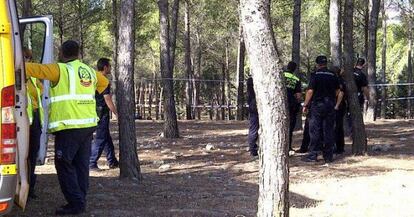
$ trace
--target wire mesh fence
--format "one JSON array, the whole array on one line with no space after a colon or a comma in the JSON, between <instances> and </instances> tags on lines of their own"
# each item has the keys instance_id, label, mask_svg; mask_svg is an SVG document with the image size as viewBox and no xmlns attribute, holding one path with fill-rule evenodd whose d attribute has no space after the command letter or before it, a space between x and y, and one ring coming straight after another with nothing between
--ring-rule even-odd
<instances>
[{"instance_id":1,"label":"wire mesh fence","mask_svg":"<svg viewBox=\"0 0 414 217\"><path fill-rule=\"evenodd\" d=\"M245 80L241 81L233 81L209 79L197 79L176 78L172 79L163 79L173 81L175 100L178 119L187 119L189 114L191 119L210 120L226 120L247 119L247 106L246 84ZM397 83L395 84L381 84L369 85L376 88L377 97L376 116L390 119L413 118L414 96L412 93L414 83ZM163 96L162 79L158 78L141 78L135 80L135 106L137 118L150 120L157 119L163 119L164 106L162 101ZM240 93L237 88L243 88Z\"/></svg>"}]
</instances>

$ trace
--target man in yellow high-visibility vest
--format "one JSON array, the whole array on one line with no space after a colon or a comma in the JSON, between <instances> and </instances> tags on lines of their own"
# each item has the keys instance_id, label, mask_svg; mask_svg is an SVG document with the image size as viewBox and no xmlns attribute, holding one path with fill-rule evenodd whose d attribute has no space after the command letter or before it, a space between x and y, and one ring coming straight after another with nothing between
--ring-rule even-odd
<instances>
[{"instance_id":1,"label":"man in yellow high-visibility vest","mask_svg":"<svg viewBox=\"0 0 414 217\"><path fill-rule=\"evenodd\" d=\"M50 90L49 123L47 130L55 135L55 165L60 186L63 193L68 203L56 210L56 215L70 215L79 214L85 212L86 200L86 196L89 183L89 160L91 149L91 143L94 131L97 125L98 119L96 112L95 91L99 93L103 92L109 83L107 79L99 73L96 73L92 68L81 62L78 59L80 48L79 44L74 41L70 40L63 43L60 49L59 56L61 63L55 64L40 64L26 63L26 75L36 78L50 80L52 84Z\"/></svg>"}]
</instances>

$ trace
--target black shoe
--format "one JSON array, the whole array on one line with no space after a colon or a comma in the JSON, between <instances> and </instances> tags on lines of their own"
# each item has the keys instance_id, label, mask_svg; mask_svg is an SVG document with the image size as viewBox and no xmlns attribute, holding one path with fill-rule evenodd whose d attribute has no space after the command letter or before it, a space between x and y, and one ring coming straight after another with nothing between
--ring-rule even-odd
<instances>
[{"instance_id":1,"label":"black shoe","mask_svg":"<svg viewBox=\"0 0 414 217\"><path fill-rule=\"evenodd\" d=\"M84 207L74 206L68 204L56 209L55 214L59 216L68 215L77 215L85 212L85 208Z\"/></svg>"},{"instance_id":2,"label":"black shoe","mask_svg":"<svg viewBox=\"0 0 414 217\"><path fill-rule=\"evenodd\" d=\"M119 168L119 163L117 160L116 162L110 165L109 164L109 169L114 169Z\"/></svg>"},{"instance_id":3,"label":"black shoe","mask_svg":"<svg viewBox=\"0 0 414 217\"><path fill-rule=\"evenodd\" d=\"M325 163L326 164L334 162L333 161L333 159L324 159Z\"/></svg>"},{"instance_id":4,"label":"black shoe","mask_svg":"<svg viewBox=\"0 0 414 217\"><path fill-rule=\"evenodd\" d=\"M317 158L312 158L314 157L305 156L307 157L304 157L303 156L302 161L307 162L317 162Z\"/></svg>"},{"instance_id":5,"label":"black shoe","mask_svg":"<svg viewBox=\"0 0 414 217\"><path fill-rule=\"evenodd\" d=\"M300 149L294 152L299 153L306 153L309 151L304 149Z\"/></svg>"}]
</instances>

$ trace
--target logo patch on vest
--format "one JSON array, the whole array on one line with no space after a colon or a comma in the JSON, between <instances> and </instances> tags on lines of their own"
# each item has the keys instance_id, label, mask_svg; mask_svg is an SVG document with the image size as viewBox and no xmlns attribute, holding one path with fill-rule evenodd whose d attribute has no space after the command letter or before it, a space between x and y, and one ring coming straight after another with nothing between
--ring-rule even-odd
<instances>
[{"instance_id":1,"label":"logo patch on vest","mask_svg":"<svg viewBox=\"0 0 414 217\"><path fill-rule=\"evenodd\" d=\"M90 73L90 71L85 68L81 67L79 67L78 71L79 79L80 77L80 82L82 86L89 87L92 83L92 77Z\"/></svg>"}]
</instances>

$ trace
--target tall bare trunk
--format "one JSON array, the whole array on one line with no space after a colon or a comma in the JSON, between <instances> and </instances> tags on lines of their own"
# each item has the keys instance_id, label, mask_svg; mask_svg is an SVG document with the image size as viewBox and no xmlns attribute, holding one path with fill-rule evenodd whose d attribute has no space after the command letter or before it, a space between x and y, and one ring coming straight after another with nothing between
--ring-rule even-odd
<instances>
[{"instance_id":1,"label":"tall bare trunk","mask_svg":"<svg viewBox=\"0 0 414 217\"><path fill-rule=\"evenodd\" d=\"M192 105L193 97L192 82L192 78L191 74L192 74L191 53L190 32L190 11L189 0L185 0L185 14L184 18L185 28L184 36L185 58L185 68L187 81L186 82L186 119L189 120L193 119L192 114Z\"/></svg>"},{"instance_id":2,"label":"tall bare trunk","mask_svg":"<svg viewBox=\"0 0 414 217\"><path fill-rule=\"evenodd\" d=\"M118 67L117 63L118 51L118 41L119 37L118 30L118 5L117 0L112 0L112 33L114 36L112 40L113 44L113 52L112 56L113 62L111 73L111 88L113 93L116 93L116 83L115 81L117 77ZM116 94L112 97L114 103L116 104L117 103Z\"/></svg>"},{"instance_id":3,"label":"tall bare trunk","mask_svg":"<svg viewBox=\"0 0 414 217\"><path fill-rule=\"evenodd\" d=\"M332 64L336 66L341 67L342 63L341 34L340 35L341 24L341 20L340 18L341 14L340 10L341 6L341 0L330 0L329 18L330 26L330 48L331 54Z\"/></svg>"},{"instance_id":4,"label":"tall bare trunk","mask_svg":"<svg viewBox=\"0 0 414 217\"><path fill-rule=\"evenodd\" d=\"M196 64L194 76L195 79L198 80L201 78L202 68L202 48L200 36L198 31L196 31L196 41L197 45L196 56ZM198 106L200 105L200 99L201 91L200 93L201 83L200 81L196 81L194 87L195 91L195 95L194 97L195 101L195 105ZM200 120L201 118L201 109L197 107L195 110L196 112L195 116Z\"/></svg>"},{"instance_id":5,"label":"tall bare trunk","mask_svg":"<svg viewBox=\"0 0 414 217\"><path fill-rule=\"evenodd\" d=\"M362 0L365 1L364 5L364 50L363 57L366 58L367 58L368 54L369 35L369 6L368 2L366 2L366 0Z\"/></svg>"},{"instance_id":6,"label":"tall bare trunk","mask_svg":"<svg viewBox=\"0 0 414 217\"><path fill-rule=\"evenodd\" d=\"M344 53L344 66L345 70L344 77L346 84L346 88L349 106L349 110L351 114L353 132L352 133L353 142L352 149L353 153L357 155L361 155L366 152L367 144L365 128L362 115L360 106L358 101L357 90L353 74L353 58L354 54L353 43L353 22L354 0L345 0L344 15L343 19L344 23L343 41Z\"/></svg>"},{"instance_id":7,"label":"tall bare trunk","mask_svg":"<svg viewBox=\"0 0 414 217\"><path fill-rule=\"evenodd\" d=\"M22 15L22 17L28 17L32 16L32 0L23 0ZM22 41L24 40L24 36L26 27L26 25L24 24L20 26L20 34Z\"/></svg>"},{"instance_id":8,"label":"tall bare trunk","mask_svg":"<svg viewBox=\"0 0 414 217\"><path fill-rule=\"evenodd\" d=\"M259 186L258 217L265 217L289 216L288 183L289 183L288 156L288 115L286 101L286 90L283 80L283 76L280 72L281 70L276 49L274 36L270 19L270 0L241 0L241 8L242 20L247 51L253 77L257 100L260 126L260 159Z\"/></svg>"},{"instance_id":9,"label":"tall bare trunk","mask_svg":"<svg viewBox=\"0 0 414 217\"><path fill-rule=\"evenodd\" d=\"M369 101L365 117L369 121L375 121L376 117L376 110L377 100L376 87L371 85L376 85L376 57L377 39L377 35L378 19L380 7L380 0L369 0L370 16L368 29L369 35L368 40L369 38L368 49L367 63L368 75L368 81L370 85L369 88Z\"/></svg>"},{"instance_id":10,"label":"tall bare trunk","mask_svg":"<svg viewBox=\"0 0 414 217\"><path fill-rule=\"evenodd\" d=\"M225 107L224 109L226 94L226 81L225 83L226 77L226 63L224 62L222 63L222 67L221 90L221 98L220 96L221 102L217 104L220 104L221 106L221 120L225 120ZM223 59L225 60L225 55L223 55Z\"/></svg>"},{"instance_id":11,"label":"tall bare trunk","mask_svg":"<svg viewBox=\"0 0 414 217\"><path fill-rule=\"evenodd\" d=\"M230 65L230 58L229 49L229 45L228 38L225 43L226 43L225 50L225 58L226 62L225 67L225 74L226 92L226 102L228 113L227 120L231 120L232 116L231 103L231 88L230 73L230 69L229 71Z\"/></svg>"},{"instance_id":12,"label":"tall bare trunk","mask_svg":"<svg viewBox=\"0 0 414 217\"><path fill-rule=\"evenodd\" d=\"M296 72L298 72L300 67L300 40L301 34L300 36L301 30L300 26L301 18L301 1L303 0L294 0L293 19L292 38L292 61L296 63L298 67L297 68Z\"/></svg>"},{"instance_id":13,"label":"tall bare trunk","mask_svg":"<svg viewBox=\"0 0 414 217\"><path fill-rule=\"evenodd\" d=\"M58 5L59 10L58 14L59 20L58 24L59 36L59 40L61 46L63 43L64 29L65 23L63 14L64 6L64 0L59 0L59 7ZM113 30L116 32L117 32L117 29ZM116 14L116 11L115 12Z\"/></svg>"},{"instance_id":14,"label":"tall bare trunk","mask_svg":"<svg viewBox=\"0 0 414 217\"><path fill-rule=\"evenodd\" d=\"M301 59L300 54L300 49L301 49L300 45L301 37L301 28L300 24L301 22L301 4L302 0L294 0L293 18L292 39L292 61L296 63L297 65L296 74L299 75ZM302 127L302 113L301 111L297 113L296 119L296 123L295 130L300 130Z\"/></svg>"},{"instance_id":15,"label":"tall bare trunk","mask_svg":"<svg viewBox=\"0 0 414 217\"><path fill-rule=\"evenodd\" d=\"M236 115L237 120L244 120L244 104L245 100L244 93L244 85L245 77L244 73L245 57L245 46L243 34L243 29L241 21L240 20L239 33L238 56L237 63L237 73L238 77L237 82L238 86L237 93L237 117Z\"/></svg>"},{"instance_id":16,"label":"tall bare trunk","mask_svg":"<svg viewBox=\"0 0 414 217\"><path fill-rule=\"evenodd\" d=\"M158 3L160 14L160 67L163 86L164 118L164 136L167 138L178 138L179 136L174 94L173 81L173 74L170 68L170 48L169 25L168 0L159 0Z\"/></svg>"},{"instance_id":17,"label":"tall bare trunk","mask_svg":"<svg viewBox=\"0 0 414 217\"><path fill-rule=\"evenodd\" d=\"M410 14L408 16L408 54L407 71L408 83L412 83L413 81L412 77L413 75L413 63L412 58L413 40L413 24L412 15ZM412 112L412 100L410 99L409 98L407 103L408 103L407 107L408 111L407 114L408 118L412 118L413 117ZM411 97L412 95L412 85L408 86L408 97ZM414 12L409 12L412 13L414 13Z\"/></svg>"},{"instance_id":18,"label":"tall bare trunk","mask_svg":"<svg viewBox=\"0 0 414 217\"><path fill-rule=\"evenodd\" d=\"M170 63L169 68L173 76L174 72L175 60L176 40L177 31L179 12L179 0L174 0L172 8L172 12L171 27L169 30L169 32L170 38L169 36L170 44Z\"/></svg>"},{"instance_id":19,"label":"tall bare trunk","mask_svg":"<svg viewBox=\"0 0 414 217\"><path fill-rule=\"evenodd\" d=\"M84 57L84 42L85 44L84 37L84 30L83 15L82 17L83 11L83 4L82 0L78 0L77 5L78 6L77 9L78 15L77 13L78 19L78 25L77 23L78 29L78 38L80 45L80 58L83 59Z\"/></svg>"},{"instance_id":20,"label":"tall bare trunk","mask_svg":"<svg viewBox=\"0 0 414 217\"><path fill-rule=\"evenodd\" d=\"M134 114L134 104L135 100L134 91L134 82L135 36L134 16L135 2L134 0L123 0L120 4L119 31L118 58L118 67L119 71L117 81L117 100L117 107L119 110L119 119L118 123L119 129L120 159L120 177L138 180L142 180L139 161L137 153L136 134Z\"/></svg>"},{"instance_id":21,"label":"tall bare trunk","mask_svg":"<svg viewBox=\"0 0 414 217\"><path fill-rule=\"evenodd\" d=\"M381 59L382 83L384 84L387 82L386 77L386 71L387 43L387 18L385 4L385 0L382 0L381 15L382 13L382 27L383 33L382 44ZM385 119L386 117L386 110L387 106L386 101L386 87L382 87L381 102L381 118Z\"/></svg>"}]
</instances>

